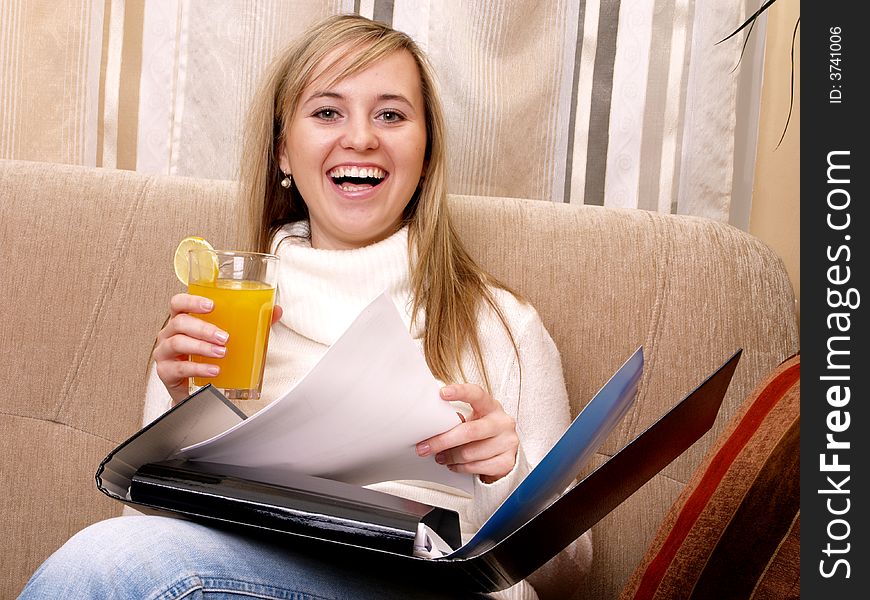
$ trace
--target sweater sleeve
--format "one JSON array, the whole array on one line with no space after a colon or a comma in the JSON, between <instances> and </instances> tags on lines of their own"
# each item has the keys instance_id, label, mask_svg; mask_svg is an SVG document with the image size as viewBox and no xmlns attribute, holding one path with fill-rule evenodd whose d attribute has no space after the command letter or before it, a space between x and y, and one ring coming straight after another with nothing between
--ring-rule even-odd
<instances>
[{"instance_id":1,"label":"sweater sleeve","mask_svg":"<svg viewBox=\"0 0 870 600\"><path fill-rule=\"evenodd\" d=\"M143 416L143 426L148 424L154 420L166 411L172 406L172 400L170 395L157 374L156 367L156 363L152 362L150 366L146 386Z\"/></svg>"},{"instance_id":2,"label":"sweater sleeve","mask_svg":"<svg viewBox=\"0 0 870 600\"><path fill-rule=\"evenodd\" d=\"M515 420L520 443L514 468L509 474L492 484L485 484L475 477L475 495L471 517L478 529L507 496L540 461L554 445L570 424L569 404L559 351L536 311L529 305L521 313L524 317L511 323L517 350L516 354L510 347L510 362L503 352L500 357L490 357L489 370L501 374L500 379L492 381L494 397ZM563 551L556 560L567 561L579 573L587 573L591 565L591 538L588 532ZM509 366L498 369L498 361L503 365L509 362Z\"/></svg>"},{"instance_id":3,"label":"sweater sleeve","mask_svg":"<svg viewBox=\"0 0 870 600\"><path fill-rule=\"evenodd\" d=\"M475 478L475 498L472 519L477 526L481 525L552 447L569 424L568 402L559 353L535 310L525 306L520 318L511 322L517 353L509 343L505 348L489 348L485 350L493 397L501 403L506 413L515 419L520 442L515 465L510 473L492 484L486 484Z\"/></svg>"}]
</instances>

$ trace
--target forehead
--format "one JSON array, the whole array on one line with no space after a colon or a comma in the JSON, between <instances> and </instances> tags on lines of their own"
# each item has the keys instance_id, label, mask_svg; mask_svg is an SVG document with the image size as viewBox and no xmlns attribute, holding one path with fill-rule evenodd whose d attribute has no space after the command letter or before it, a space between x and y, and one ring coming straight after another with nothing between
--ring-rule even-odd
<instances>
[{"instance_id":1,"label":"forehead","mask_svg":"<svg viewBox=\"0 0 870 600\"><path fill-rule=\"evenodd\" d=\"M320 60L313 70L311 76L303 88L301 101L305 101L307 95L364 81L367 85L378 85L385 88L403 88L404 93L416 94L422 101L422 83L420 70L413 55L407 49L398 49L371 60L366 55L365 50L342 47L331 51Z\"/></svg>"}]
</instances>

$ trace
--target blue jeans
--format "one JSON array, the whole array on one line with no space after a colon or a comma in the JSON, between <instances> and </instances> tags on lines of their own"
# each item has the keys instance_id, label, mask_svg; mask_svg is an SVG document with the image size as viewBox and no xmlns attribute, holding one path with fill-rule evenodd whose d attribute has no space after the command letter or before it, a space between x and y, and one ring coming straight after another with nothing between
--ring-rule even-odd
<instances>
[{"instance_id":1,"label":"blue jeans","mask_svg":"<svg viewBox=\"0 0 870 600\"><path fill-rule=\"evenodd\" d=\"M131 516L112 519L92 525L74 536L43 563L30 579L19 599L66 599L92 598L104 600L237 599L242 598L306 600L332 598L374 599L457 598L456 594L438 593L400 582L373 577L361 570L308 556L303 552L295 552L290 544L278 545L180 519L152 516Z\"/></svg>"}]
</instances>

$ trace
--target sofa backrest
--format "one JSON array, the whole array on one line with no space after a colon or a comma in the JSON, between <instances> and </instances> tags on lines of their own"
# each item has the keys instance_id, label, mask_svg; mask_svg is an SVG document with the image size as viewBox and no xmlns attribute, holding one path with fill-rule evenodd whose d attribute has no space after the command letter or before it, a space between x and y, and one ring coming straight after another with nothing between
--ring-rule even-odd
<instances>
[{"instance_id":1,"label":"sofa backrest","mask_svg":"<svg viewBox=\"0 0 870 600\"><path fill-rule=\"evenodd\" d=\"M0 529L8 534L0 556L0 571L8 575L0 585L0 598L14 597L34 568L74 532L95 521L118 514L121 506L97 493L92 476L101 458L140 426L146 369L154 337L166 317L169 297L183 289L171 270L173 250L182 236L199 235L222 247L238 244L233 183L21 161L0 161L0 237L3 249L0 301L7 311L0 323L0 383L6 388L0 412ZM595 570L580 590L563 590L561 597L615 598L656 530L657 525L715 435L751 388L775 365L799 349L793 295L781 261L760 241L734 228L703 219L526 200L456 196L450 201L456 227L473 257L535 304L561 352L574 415L637 346L645 346L646 366L636 406L603 447L594 464L612 454L674 404L739 347L745 350L715 430L595 527Z\"/></svg>"}]
</instances>

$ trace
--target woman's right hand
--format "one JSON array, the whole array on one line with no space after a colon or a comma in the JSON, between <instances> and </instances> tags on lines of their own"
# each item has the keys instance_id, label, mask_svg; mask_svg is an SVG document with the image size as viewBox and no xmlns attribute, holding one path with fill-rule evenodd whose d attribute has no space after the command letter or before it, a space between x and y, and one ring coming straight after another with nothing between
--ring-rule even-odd
<instances>
[{"instance_id":1,"label":"woman's right hand","mask_svg":"<svg viewBox=\"0 0 870 600\"><path fill-rule=\"evenodd\" d=\"M171 396L174 404L189 396L189 377L214 377L219 373L220 367L210 364L193 362L188 359L192 355L215 358L222 358L226 353L226 344L229 334L210 323L192 315L197 314L207 314L213 310L213 301L204 297L181 293L172 297L170 301L170 317L158 336L152 355L158 375Z\"/></svg>"}]
</instances>

